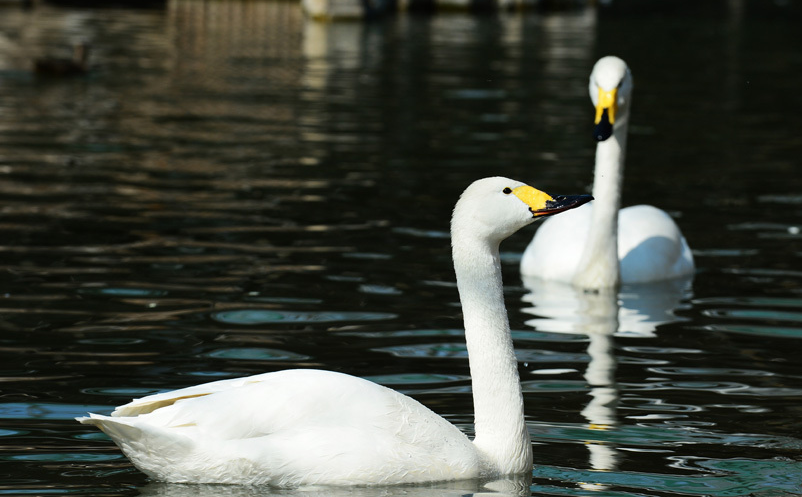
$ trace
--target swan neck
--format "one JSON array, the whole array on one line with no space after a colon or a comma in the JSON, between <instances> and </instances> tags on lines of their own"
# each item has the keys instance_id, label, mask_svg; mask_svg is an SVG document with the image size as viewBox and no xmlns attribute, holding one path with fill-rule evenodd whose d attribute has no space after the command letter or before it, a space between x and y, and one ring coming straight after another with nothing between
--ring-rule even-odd
<instances>
[{"instance_id":1,"label":"swan neck","mask_svg":"<svg viewBox=\"0 0 802 497\"><path fill-rule=\"evenodd\" d=\"M454 262L458 289L463 311L466 341L469 357L475 416L475 445L488 466L488 472L498 474L513 474L530 471L532 459L530 441L524 418L523 399L516 360L503 295L503 287L498 242L492 242L452 230Z\"/></svg>"},{"instance_id":2,"label":"swan neck","mask_svg":"<svg viewBox=\"0 0 802 497\"><path fill-rule=\"evenodd\" d=\"M595 200L593 205L598 205L600 200L605 204L619 209L624 168L627 136L627 122L621 122L616 125L614 132L610 138L597 144L594 174L593 196Z\"/></svg>"},{"instance_id":3,"label":"swan neck","mask_svg":"<svg viewBox=\"0 0 802 497\"><path fill-rule=\"evenodd\" d=\"M612 137L597 144L593 191L594 200L592 204L591 228L574 284L585 289L598 289L618 286L620 282L620 274L618 252L618 215L620 208L628 122L628 117L626 113L617 121Z\"/></svg>"}]
</instances>

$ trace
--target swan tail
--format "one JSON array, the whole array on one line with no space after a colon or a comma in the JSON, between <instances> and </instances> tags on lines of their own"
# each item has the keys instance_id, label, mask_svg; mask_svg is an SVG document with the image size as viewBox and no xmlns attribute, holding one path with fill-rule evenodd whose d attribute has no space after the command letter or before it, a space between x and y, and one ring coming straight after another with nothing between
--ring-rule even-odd
<instances>
[{"instance_id":1,"label":"swan tail","mask_svg":"<svg viewBox=\"0 0 802 497\"><path fill-rule=\"evenodd\" d=\"M135 466L150 477L160 480L165 480L165 471L175 465L175 461L180 460L193 452L195 445L189 438L158 426L142 423L136 418L130 417L126 418L106 416L90 413L89 416L74 418L82 424L95 426L109 436ZM169 478L173 481L182 481L179 479Z\"/></svg>"},{"instance_id":2,"label":"swan tail","mask_svg":"<svg viewBox=\"0 0 802 497\"><path fill-rule=\"evenodd\" d=\"M105 433L116 442L119 440L134 439L142 438L142 430L141 428L120 419L90 413L89 416L75 418L78 422L82 424L95 426Z\"/></svg>"}]
</instances>

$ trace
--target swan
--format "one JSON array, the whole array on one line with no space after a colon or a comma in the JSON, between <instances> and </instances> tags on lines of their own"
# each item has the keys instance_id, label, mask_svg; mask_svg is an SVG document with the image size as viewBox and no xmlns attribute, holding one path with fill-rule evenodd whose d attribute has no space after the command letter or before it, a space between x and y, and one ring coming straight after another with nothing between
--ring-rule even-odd
<instances>
[{"instance_id":1,"label":"swan","mask_svg":"<svg viewBox=\"0 0 802 497\"><path fill-rule=\"evenodd\" d=\"M649 205L640 205L619 209L633 81L628 65L619 57L607 56L597 61L590 76L589 93L596 110L594 136L597 141L593 194L597 201L543 223L522 256L520 267L521 275L573 284L580 288L592 290L634 283L644 283L676 278L694 273L694 260L688 244L674 221L666 212Z\"/></svg>"},{"instance_id":2,"label":"swan","mask_svg":"<svg viewBox=\"0 0 802 497\"><path fill-rule=\"evenodd\" d=\"M456 427L412 398L367 380L336 372L317 370L287 370L218 381L148 396L116 408L110 416L93 414L75 419L81 423L94 425L109 435L136 467L154 479L167 482L261 484L288 487L316 485L386 485L518 475L531 472L531 444L524 418L521 386L503 296L499 247L501 241L537 219L577 207L591 200L590 195L552 196L522 183L495 176L476 181L463 192L454 209L451 223L452 255L462 307L472 383L475 414L475 436L472 441Z\"/></svg>"}]
</instances>

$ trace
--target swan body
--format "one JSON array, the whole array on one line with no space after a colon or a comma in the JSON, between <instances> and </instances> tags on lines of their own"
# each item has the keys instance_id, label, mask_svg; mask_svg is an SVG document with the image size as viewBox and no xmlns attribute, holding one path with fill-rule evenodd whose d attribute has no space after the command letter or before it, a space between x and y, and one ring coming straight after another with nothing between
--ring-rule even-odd
<instances>
[{"instance_id":1,"label":"swan body","mask_svg":"<svg viewBox=\"0 0 802 497\"><path fill-rule=\"evenodd\" d=\"M680 278L693 272L693 258L690 248L673 219L664 211L649 205L638 205L621 209L618 214L617 258L621 284L638 284ZM547 220L538 229L537 233L525 252L526 267L521 270L526 275L531 274L546 280L572 283L577 275L577 269L582 261L584 253L582 240L587 240L592 226L594 202L566 213L557 218Z\"/></svg>"},{"instance_id":2,"label":"swan body","mask_svg":"<svg viewBox=\"0 0 802 497\"><path fill-rule=\"evenodd\" d=\"M599 142L597 146L593 195L597 200L585 206L544 222L523 254L520 267L522 275L569 283L585 289L617 287L621 284L643 283L678 278L694 272L694 260L687 242L674 221L667 213L653 206L641 205L620 209L621 188L633 82L629 69L622 59L607 56L599 60L591 73L589 87L591 98L596 108L596 125L594 136Z\"/></svg>"},{"instance_id":3,"label":"swan body","mask_svg":"<svg viewBox=\"0 0 802 497\"><path fill-rule=\"evenodd\" d=\"M225 380L148 397L117 408L111 417L92 415L81 422L97 425L112 437L131 461L142 471L157 480L179 482L272 484L277 486L379 484L474 478L480 475L480 460L469 439L455 427L412 398L366 380L336 372L316 370L287 370L242 378Z\"/></svg>"},{"instance_id":4,"label":"swan body","mask_svg":"<svg viewBox=\"0 0 802 497\"><path fill-rule=\"evenodd\" d=\"M452 249L458 289L462 303L473 390L476 435L472 441L457 428L415 400L367 380L335 372L316 370L289 370L209 383L146 397L116 408L110 416L92 414L77 421L96 426L108 434L137 468L157 480L170 482L260 484L288 487L315 485L385 485L517 475L531 471L531 444L524 419L522 394L502 291L499 242L540 217L570 209L588 201L590 196L552 197L529 186L504 178L486 178L470 185L459 199L452 218Z\"/></svg>"}]
</instances>

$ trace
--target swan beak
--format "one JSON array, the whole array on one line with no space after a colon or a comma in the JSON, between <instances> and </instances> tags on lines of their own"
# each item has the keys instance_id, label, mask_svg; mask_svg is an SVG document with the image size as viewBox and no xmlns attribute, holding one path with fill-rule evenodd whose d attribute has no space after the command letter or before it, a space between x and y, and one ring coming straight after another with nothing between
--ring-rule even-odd
<instances>
[{"instance_id":1,"label":"swan beak","mask_svg":"<svg viewBox=\"0 0 802 497\"><path fill-rule=\"evenodd\" d=\"M598 141L603 141L609 138L612 134L615 121L615 117L617 110L617 89L606 91L600 88L596 107L595 126L593 136Z\"/></svg>"},{"instance_id":2,"label":"swan beak","mask_svg":"<svg viewBox=\"0 0 802 497\"><path fill-rule=\"evenodd\" d=\"M553 197L546 193L527 185L523 185L512 190L512 193L529 206L529 209L534 218L544 217L575 208L576 208L594 199L591 195L558 195Z\"/></svg>"}]
</instances>

